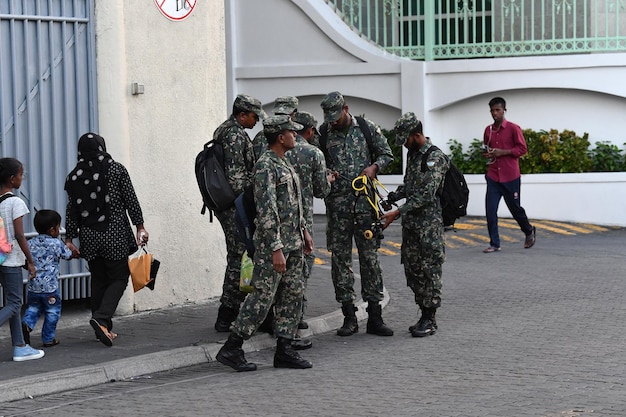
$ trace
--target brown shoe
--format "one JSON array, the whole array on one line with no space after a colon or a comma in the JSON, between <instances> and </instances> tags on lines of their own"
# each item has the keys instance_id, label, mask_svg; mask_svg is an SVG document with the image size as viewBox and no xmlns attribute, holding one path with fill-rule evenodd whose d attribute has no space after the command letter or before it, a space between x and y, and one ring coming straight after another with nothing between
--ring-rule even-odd
<instances>
[{"instance_id":1,"label":"brown shoe","mask_svg":"<svg viewBox=\"0 0 626 417\"><path fill-rule=\"evenodd\" d=\"M526 249L530 248L535 244L536 238L536 229L534 226L530 234L526 236L524 246Z\"/></svg>"},{"instance_id":2,"label":"brown shoe","mask_svg":"<svg viewBox=\"0 0 626 417\"><path fill-rule=\"evenodd\" d=\"M50 347L56 346L56 345L60 344L60 340L59 342L57 339L53 339L53 340L47 343L43 343L43 347L47 348Z\"/></svg>"}]
</instances>

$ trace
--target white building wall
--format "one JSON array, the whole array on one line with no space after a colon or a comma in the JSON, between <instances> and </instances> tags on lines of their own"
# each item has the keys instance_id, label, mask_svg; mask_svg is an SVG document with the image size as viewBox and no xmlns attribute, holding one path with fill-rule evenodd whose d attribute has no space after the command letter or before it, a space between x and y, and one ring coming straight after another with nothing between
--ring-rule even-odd
<instances>
[{"instance_id":1,"label":"white building wall","mask_svg":"<svg viewBox=\"0 0 626 417\"><path fill-rule=\"evenodd\" d=\"M112 156L128 168L143 210L146 227L150 234L149 248L162 263L155 291L143 290L135 294L128 289L117 312L126 313L136 310L146 310L205 299L220 295L226 256L222 230L218 222L209 223L209 216L200 216L201 200L194 174L195 156L212 135L213 130L227 117L231 106L226 96L226 70L223 2L199 1L189 17L181 21L170 21L162 15L153 1L96 0L97 77L98 81L100 134L106 139ZM131 85L134 81L144 86L144 94L131 96Z\"/></svg>"},{"instance_id":2,"label":"white building wall","mask_svg":"<svg viewBox=\"0 0 626 417\"><path fill-rule=\"evenodd\" d=\"M413 111L423 119L426 134L446 151L448 139L455 138L466 146L475 138L480 138L485 126L492 122L487 105L490 98L499 95L507 99L507 117L524 128L572 130L579 134L589 133L590 142L609 141L622 148L626 138L621 127L626 108L626 53L459 60L425 62L411 61L388 54L352 32L326 3L319 0L225 0L238 30L231 51L235 55L229 73L232 92L243 92L258 97L270 111L273 98L283 95L294 95L301 98L300 110L312 112L321 120L320 100L327 92L338 90L343 93L353 114L364 114L385 128L392 129L395 119L405 112ZM533 191L532 206L527 207L530 217L561 220L552 189L544 184ZM626 214L605 215L595 206L564 207L582 212L566 216L569 220L626 225ZM477 185L470 198L471 215L482 215L484 194ZM399 175L382 179L393 190L400 180ZM609 182L609 190L621 191L621 180ZM316 213L324 212L323 202L315 201ZM617 202L617 213L626 213L626 206Z\"/></svg>"}]
</instances>

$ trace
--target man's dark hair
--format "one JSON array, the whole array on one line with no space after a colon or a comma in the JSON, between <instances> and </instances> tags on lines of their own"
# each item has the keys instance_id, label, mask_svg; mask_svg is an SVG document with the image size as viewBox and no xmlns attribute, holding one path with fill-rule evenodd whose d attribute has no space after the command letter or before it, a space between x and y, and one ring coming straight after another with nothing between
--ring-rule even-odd
<instances>
[{"instance_id":1,"label":"man's dark hair","mask_svg":"<svg viewBox=\"0 0 626 417\"><path fill-rule=\"evenodd\" d=\"M61 223L61 215L57 212L53 210L42 209L36 212L33 222L36 230L39 234L47 234L51 228L55 227Z\"/></svg>"},{"instance_id":2,"label":"man's dark hair","mask_svg":"<svg viewBox=\"0 0 626 417\"><path fill-rule=\"evenodd\" d=\"M268 145L272 145L273 144L277 141L278 137L284 131L278 131L280 132L265 133Z\"/></svg>"},{"instance_id":3,"label":"man's dark hair","mask_svg":"<svg viewBox=\"0 0 626 417\"><path fill-rule=\"evenodd\" d=\"M233 107L232 114L235 116L239 115L241 113L250 113L253 111L246 109L244 109L235 105L233 105Z\"/></svg>"},{"instance_id":4,"label":"man's dark hair","mask_svg":"<svg viewBox=\"0 0 626 417\"><path fill-rule=\"evenodd\" d=\"M506 102L504 98L500 97L493 97L489 102L489 107L500 105L504 108L506 108Z\"/></svg>"}]
</instances>

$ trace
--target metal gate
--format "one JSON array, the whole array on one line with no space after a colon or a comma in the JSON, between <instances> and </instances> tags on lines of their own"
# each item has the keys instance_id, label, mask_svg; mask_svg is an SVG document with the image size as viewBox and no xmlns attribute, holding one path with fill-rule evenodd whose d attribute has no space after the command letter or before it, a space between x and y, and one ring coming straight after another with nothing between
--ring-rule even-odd
<instances>
[{"instance_id":1,"label":"metal gate","mask_svg":"<svg viewBox=\"0 0 626 417\"><path fill-rule=\"evenodd\" d=\"M55 209L65 218L66 197L64 186L65 177L76 163L76 147L79 136L88 130L98 130L95 53L94 14L94 0L0 0L0 157L16 157L23 163L27 174L19 192L20 196L27 204L31 212L24 220L25 231L33 233L32 214L40 209ZM84 298L90 295L89 274L84 262L75 260L70 262L61 261L61 290L64 299Z\"/></svg>"}]
</instances>

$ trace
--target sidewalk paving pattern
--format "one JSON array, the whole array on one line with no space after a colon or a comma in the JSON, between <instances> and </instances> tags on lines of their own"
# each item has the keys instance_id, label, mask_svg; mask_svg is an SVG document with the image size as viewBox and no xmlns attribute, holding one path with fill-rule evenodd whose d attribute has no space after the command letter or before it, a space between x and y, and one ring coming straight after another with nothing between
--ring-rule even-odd
<instances>
[{"instance_id":1,"label":"sidewalk paving pattern","mask_svg":"<svg viewBox=\"0 0 626 417\"><path fill-rule=\"evenodd\" d=\"M213 330L218 304L216 299L205 303L193 304L115 318L115 330L120 334L113 347L107 348L95 339L93 331L88 324L89 312L84 308L62 316L57 334L62 344L45 350L47 355L42 359L20 363L10 362L11 346L7 324L0 335L0 403L85 387L213 361L217 352L226 338L228 333L218 333ZM340 327L343 318L335 300L328 265L330 261L322 249L318 249L319 258L310 280L307 295L309 306L306 319L311 327L300 332L303 337L329 333ZM554 310L554 317L532 317L532 304L549 302L551 297L559 298L559 294L534 294L529 287L527 304L516 299L499 299L492 301L502 308L519 310L520 316L529 320L529 327L567 323L567 317L562 317ZM587 225L566 225L554 222L537 222L537 229L546 234L551 233L561 236L596 234L613 230L623 234L623 230ZM484 223L471 219L460 224L458 232L447 232L446 240L467 249L483 242L466 243L461 239L472 239L471 233L484 234ZM270 336L261 333L245 343L244 348L247 352L275 347L275 340ZM391 252L380 255L396 256L399 252L398 234L383 242L383 247ZM511 235L511 242L504 240L504 246L516 247L523 237L517 228ZM324 224L316 218L316 240L322 248ZM475 307L468 300L490 295L473 291L463 302L470 311ZM39 333L36 329L31 336L33 347L41 348ZM502 254L483 255L478 253L474 255L490 263ZM365 307L361 302L358 313L360 321L366 318ZM497 317L493 317L493 322L480 324L498 327ZM463 274L463 267L453 266L455 274ZM446 291L452 291L460 284L452 282ZM623 274L623 267L616 267L614 272ZM384 307L391 298L386 292ZM507 221L503 220L502 228L505 234ZM538 233L539 247L544 236ZM521 346L508 346L513 350L519 350ZM522 283L512 283L517 290ZM530 252L521 250L520 254L526 255ZM550 288L555 292L559 290L558 286ZM507 330L502 328L504 338ZM555 273L553 269L545 272ZM476 225L480 230L474 231Z\"/></svg>"}]
</instances>

